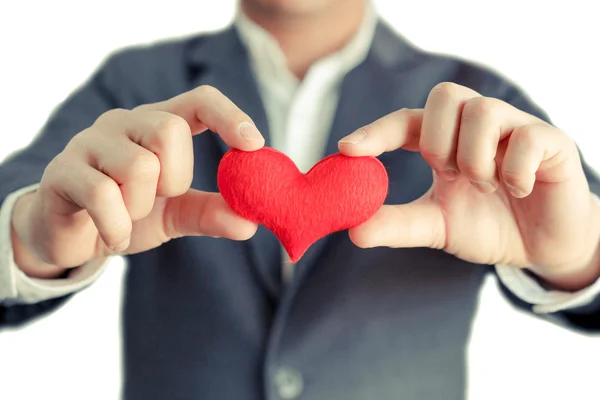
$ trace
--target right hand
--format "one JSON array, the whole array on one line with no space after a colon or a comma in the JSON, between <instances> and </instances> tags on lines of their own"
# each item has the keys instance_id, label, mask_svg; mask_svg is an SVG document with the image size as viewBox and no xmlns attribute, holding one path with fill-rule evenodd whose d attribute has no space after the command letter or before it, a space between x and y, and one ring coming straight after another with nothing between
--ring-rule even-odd
<instances>
[{"instance_id":1,"label":"right hand","mask_svg":"<svg viewBox=\"0 0 600 400\"><path fill-rule=\"evenodd\" d=\"M12 237L16 263L27 274L41 278L56 276L65 269L116 253L131 254L154 248L174 238L193 235L202 235L242 240L252 237L257 228L255 224L241 218L230 209L219 194L190 189L193 176L193 153L192 136L208 129L219 134L229 146L248 151L256 150L264 146L264 139L248 116L215 88L204 86L163 102L141 106L133 110L111 110L100 116L92 126L74 136L63 151L51 161L44 173L38 190L17 200L12 219Z\"/></svg>"}]
</instances>

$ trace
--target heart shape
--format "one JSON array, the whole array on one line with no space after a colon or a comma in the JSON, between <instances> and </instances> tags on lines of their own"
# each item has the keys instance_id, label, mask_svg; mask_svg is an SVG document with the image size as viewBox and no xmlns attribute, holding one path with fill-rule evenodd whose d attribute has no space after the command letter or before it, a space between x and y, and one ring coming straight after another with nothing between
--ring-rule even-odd
<instances>
[{"instance_id":1,"label":"heart shape","mask_svg":"<svg viewBox=\"0 0 600 400\"><path fill-rule=\"evenodd\" d=\"M349 157L339 153L324 158L305 174L301 173L293 161L284 154L271 148L265 147L257 151L247 152L235 149L230 150L223 156L218 169L218 187L225 201L236 213L246 219L263 225L275 234L282 244L293 262L298 261L310 246L319 239L331 233L350 228L366 221L382 206L388 192L388 178L386 170L379 160L373 157Z\"/></svg>"}]
</instances>

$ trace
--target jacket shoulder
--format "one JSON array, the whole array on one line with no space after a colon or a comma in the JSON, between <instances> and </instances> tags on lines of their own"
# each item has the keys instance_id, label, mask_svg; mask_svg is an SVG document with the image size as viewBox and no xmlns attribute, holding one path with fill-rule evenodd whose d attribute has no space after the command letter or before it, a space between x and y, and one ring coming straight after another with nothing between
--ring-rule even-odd
<instances>
[{"instance_id":1,"label":"jacket shoulder","mask_svg":"<svg viewBox=\"0 0 600 400\"><path fill-rule=\"evenodd\" d=\"M150 43L128 46L117 50L107 56L100 66L99 73L102 81L109 91L119 99L119 103L124 107L128 108L147 103L162 101L191 89L198 71L191 57L198 51L202 51L202 47L214 40L220 33L208 33L188 37L171 39Z\"/></svg>"},{"instance_id":2,"label":"jacket shoulder","mask_svg":"<svg viewBox=\"0 0 600 400\"><path fill-rule=\"evenodd\" d=\"M539 110L521 87L514 81L493 67L457 56L443 53L427 51L414 44L389 27L384 26L379 29L375 46L379 58L391 71L399 85L415 94L420 93L423 97L418 100L424 105L429 91L439 84L445 82L449 82L470 88L483 96L497 98L507 102L547 120L543 111Z\"/></svg>"}]
</instances>

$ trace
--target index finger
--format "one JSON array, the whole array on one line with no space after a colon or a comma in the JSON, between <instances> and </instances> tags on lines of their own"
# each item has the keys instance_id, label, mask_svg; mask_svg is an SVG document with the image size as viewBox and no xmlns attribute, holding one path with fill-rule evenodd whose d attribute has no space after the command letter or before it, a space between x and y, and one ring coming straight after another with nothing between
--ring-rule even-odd
<instances>
[{"instance_id":1,"label":"index finger","mask_svg":"<svg viewBox=\"0 0 600 400\"><path fill-rule=\"evenodd\" d=\"M383 153L395 150L401 148L411 151L418 151L422 121L423 121L423 109L401 109L379 119L372 123L361 128L349 135L345 137L338 142L338 147L341 153L350 156L378 156ZM391 132L395 134L387 134Z\"/></svg>"},{"instance_id":2,"label":"index finger","mask_svg":"<svg viewBox=\"0 0 600 400\"><path fill-rule=\"evenodd\" d=\"M264 138L248 115L241 110L228 98L217 89L210 86L201 86L195 89L177 96L165 101L142 106L136 109L148 111L164 111L179 116L187 122L193 135L197 135L209 129L217 134L231 147L248 151L257 150L263 147L265 143Z\"/></svg>"}]
</instances>

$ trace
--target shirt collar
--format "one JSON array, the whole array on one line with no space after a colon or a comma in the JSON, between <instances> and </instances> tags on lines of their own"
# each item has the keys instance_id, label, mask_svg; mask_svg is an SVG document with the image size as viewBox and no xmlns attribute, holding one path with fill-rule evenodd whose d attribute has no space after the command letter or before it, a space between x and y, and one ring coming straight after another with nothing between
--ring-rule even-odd
<instances>
[{"instance_id":1,"label":"shirt collar","mask_svg":"<svg viewBox=\"0 0 600 400\"><path fill-rule=\"evenodd\" d=\"M274 80L287 81L291 84L299 84L298 79L287 69L287 60L275 38L268 32L245 15L240 9L236 15L234 23L238 31L241 40L248 52L251 65L259 80ZM377 23L376 13L371 2L367 1L365 16L359 29L349 42L340 50L316 62L308 72L314 67L322 65L328 65L339 74L343 75L365 60L369 51L374 36Z\"/></svg>"}]
</instances>

